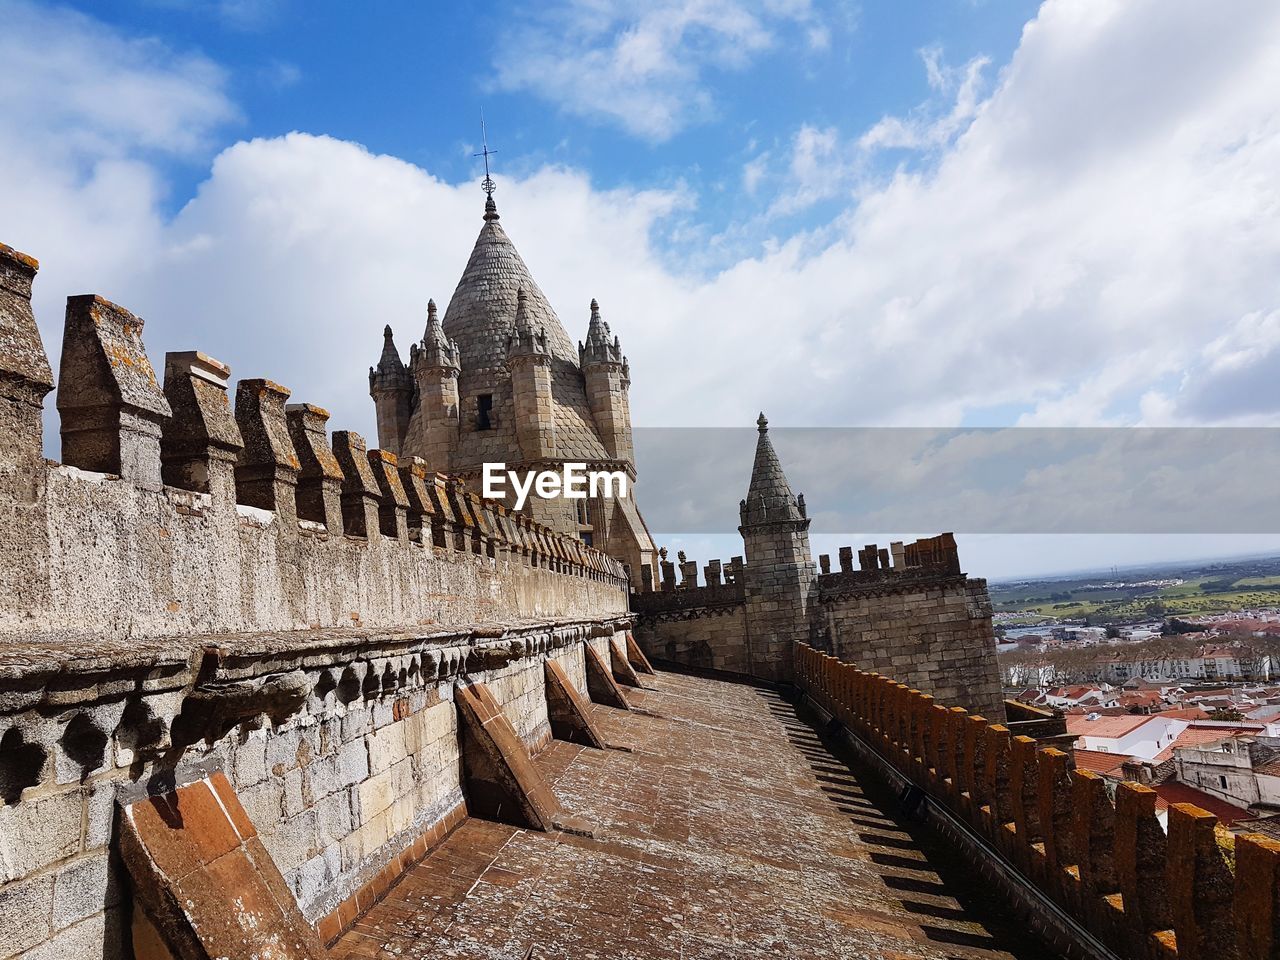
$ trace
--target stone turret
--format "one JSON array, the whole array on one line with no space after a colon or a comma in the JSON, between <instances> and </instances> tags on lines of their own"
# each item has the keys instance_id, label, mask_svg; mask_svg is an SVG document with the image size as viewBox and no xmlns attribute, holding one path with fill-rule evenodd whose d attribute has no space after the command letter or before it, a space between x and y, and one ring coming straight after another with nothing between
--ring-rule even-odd
<instances>
[{"instance_id":1,"label":"stone turret","mask_svg":"<svg viewBox=\"0 0 1280 960\"><path fill-rule=\"evenodd\" d=\"M430 469L440 472L452 470L452 454L458 435L460 418L458 380L461 369L460 353L457 343L445 335L434 300L429 300L427 325L422 342L411 349L411 375L417 389L417 414L421 419L422 449L411 452L426 459Z\"/></svg>"},{"instance_id":2,"label":"stone turret","mask_svg":"<svg viewBox=\"0 0 1280 960\"><path fill-rule=\"evenodd\" d=\"M403 444L414 405L415 382L408 369L402 361L394 342L392 328L388 324L384 329L384 345L378 364L369 370L370 394L374 400L380 448L398 454Z\"/></svg>"},{"instance_id":3,"label":"stone turret","mask_svg":"<svg viewBox=\"0 0 1280 960\"><path fill-rule=\"evenodd\" d=\"M630 463L634 461L629 404L630 369L627 359L622 352L619 338L611 335L609 325L602 319L597 301L593 298L586 341L578 345L580 366L584 374L590 411L609 457Z\"/></svg>"},{"instance_id":4,"label":"stone turret","mask_svg":"<svg viewBox=\"0 0 1280 960\"><path fill-rule=\"evenodd\" d=\"M749 631L747 656L748 672L765 679L790 680L792 642L809 640L809 602L816 577L808 538L809 519L805 514L802 497L794 496L768 434L768 422L762 412L757 421L759 435L747 498L740 502L741 532L745 547L745 588Z\"/></svg>"},{"instance_id":5,"label":"stone turret","mask_svg":"<svg viewBox=\"0 0 1280 960\"><path fill-rule=\"evenodd\" d=\"M551 361L545 328L540 325L535 329L528 308L528 298L522 287L517 293L516 312L507 347L507 364L511 379L517 436L523 458L532 461L554 458L556 451L556 431L552 404Z\"/></svg>"},{"instance_id":6,"label":"stone turret","mask_svg":"<svg viewBox=\"0 0 1280 960\"><path fill-rule=\"evenodd\" d=\"M514 469L555 469L563 463L585 463L597 468L613 463L636 481L627 403L628 369L619 344L600 320L579 351L505 230L491 195L485 201L483 224L449 303L436 320L433 306L426 338L411 350L408 364L416 389L408 427L397 453L400 461L422 457L429 472L444 472L479 488L487 463L504 462ZM631 496L582 500L534 495L525 503L523 514L562 533L587 540L636 570L653 562L655 547ZM589 359L590 372L580 364Z\"/></svg>"}]
</instances>

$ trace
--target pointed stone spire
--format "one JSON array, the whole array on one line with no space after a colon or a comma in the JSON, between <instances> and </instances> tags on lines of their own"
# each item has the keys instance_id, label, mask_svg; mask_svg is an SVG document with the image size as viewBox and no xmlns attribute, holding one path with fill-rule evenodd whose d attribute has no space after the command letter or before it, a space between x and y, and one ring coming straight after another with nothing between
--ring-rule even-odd
<instances>
[{"instance_id":1,"label":"pointed stone spire","mask_svg":"<svg viewBox=\"0 0 1280 960\"><path fill-rule=\"evenodd\" d=\"M459 350L456 342L446 336L433 298L428 301L428 318L420 351L416 352L413 358L413 364L430 368L452 369L456 372L461 368Z\"/></svg>"},{"instance_id":2,"label":"pointed stone spire","mask_svg":"<svg viewBox=\"0 0 1280 960\"><path fill-rule=\"evenodd\" d=\"M384 329L384 345L378 364L369 371L370 395L374 400L380 448L394 453L399 451L409 423L415 401L415 382L409 368L402 362L394 342L392 329L388 324ZM412 365L415 352L411 349L410 361Z\"/></svg>"},{"instance_id":3,"label":"pointed stone spire","mask_svg":"<svg viewBox=\"0 0 1280 960\"><path fill-rule=\"evenodd\" d=\"M548 354L547 339L545 329L541 327L534 328L528 305L528 298L522 286L517 292L517 304L515 317L507 344L508 357L527 356L544 356Z\"/></svg>"},{"instance_id":4,"label":"pointed stone spire","mask_svg":"<svg viewBox=\"0 0 1280 960\"><path fill-rule=\"evenodd\" d=\"M626 359L622 354L619 338L612 335L609 325L602 319L598 302L592 298L590 306L591 313L586 341L578 345L580 366L585 367L591 363L625 363Z\"/></svg>"},{"instance_id":5,"label":"pointed stone spire","mask_svg":"<svg viewBox=\"0 0 1280 960\"><path fill-rule=\"evenodd\" d=\"M384 330L384 344L378 364L370 369L370 390L381 387L392 388L408 382L406 368L399 355L393 339L393 332L390 325L385 325Z\"/></svg>"},{"instance_id":6,"label":"pointed stone spire","mask_svg":"<svg viewBox=\"0 0 1280 960\"><path fill-rule=\"evenodd\" d=\"M762 411L757 421L759 435L747 498L740 503L741 522L745 526L761 523L783 521L802 521L806 518L790 487L781 464L768 435L768 421Z\"/></svg>"}]
</instances>

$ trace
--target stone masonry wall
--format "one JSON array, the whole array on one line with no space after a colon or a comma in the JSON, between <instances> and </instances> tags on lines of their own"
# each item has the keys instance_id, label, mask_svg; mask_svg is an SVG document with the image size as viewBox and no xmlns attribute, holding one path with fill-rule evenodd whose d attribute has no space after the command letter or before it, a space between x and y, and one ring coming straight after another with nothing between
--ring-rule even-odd
<instances>
[{"instance_id":1,"label":"stone masonry wall","mask_svg":"<svg viewBox=\"0 0 1280 960\"><path fill-rule=\"evenodd\" d=\"M455 481L375 450L353 433L326 433L327 412L311 405L284 406L289 391L267 380L240 381L231 408L227 367L198 353L170 354L162 391L142 344L142 320L97 296L70 300L58 405L69 463L50 463L42 457L41 405L53 384L29 304L36 261L0 245L0 570L0 960L99 960L131 957L129 895L117 858L117 804L224 771L305 914L327 939L352 918L359 898L465 814L455 694L460 685L486 681L523 741L536 750L549 736L543 661L554 656L584 692L583 645L622 636L629 623L625 571L610 557L476 498Z\"/></svg>"},{"instance_id":2,"label":"stone masonry wall","mask_svg":"<svg viewBox=\"0 0 1280 960\"><path fill-rule=\"evenodd\" d=\"M707 607L669 616L654 615L639 618L634 633L635 638L651 659L693 667L747 675L748 669L744 639L746 634L745 607L741 602L734 606Z\"/></svg>"},{"instance_id":3,"label":"stone masonry wall","mask_svg":"<svg viewBox=\"0 0 1280 960\"><path fill-rule=\"evenodd\" d=\"M517 550L495 551L496 556L385 537L355 538L296 523L287 531L277 514L170 487L149 491L120 478L54 465L45 468L43 508L35 522L12 530L12 537L43 545L42 551L23 551L9 568L22 587L0 599L0 643L32 637L33 631L90 637L99 650L114 638L163 637L253 630L501 621L515 617L580 616L625 611L626 593L621 581L533 565ZM7 559L14 544L11 538L0 550Z\"/></svg>"},{"instance_id":4,"label":"stone masonry wall","mask_svg":"<svg viewBox=\"0 0 1280 960\"><path fill-rule=\"evenodd\" d=\"M837 576L821 577L817 613L825 647L835 656L866 671L877 672L934 696L941 702L961 705L998 723L1005 719L986 580L963 577L924 577L913 580L907 573L903 582L841 583Z\"/></svg>"},{"instance_id":5,"label":"stone masonry wall","mask_svg":"<svg viewBox=\"0 0 1280 960\"><path fill-rule=\"evenodd\" d=\"M201 651L142 648L132 660L67 660L64 650L50 647L0 661L0 958L83 960L130 956L127 885L116 854L116 802L195 780L216 768L225 772L307 919L334 935L359 891L424 838L437 838L465 814L455 694L460 683L486 682L526 744L535 749L550 739L542 660L556 657L584 697L583 644L590 642L606 655L610 637L624 640L626 621L592 620L396 632L343 631L250 635Z\"/></svg>"},{"instance_id":6,"label":"stone masonry wall","mask_svg":"<svg viewBox=\"0 0 1280 960\"><path fill-rule=\"evenodd\" d=\"M808 620L789 629L811 635L827 652L866 671L874 671L1002 722L1005 718L986 581L962 574L953 536L946 534L908 544L894 543L888 550L869 545L856 552L847 547L839 550L839 569L832 573L830 556L819 557L819 573L808 582ZM765 640L776 637L779 621L788 622L784 595L751 596L752 571L735 561L733 579L720 582L721 563L707 565L707 585L698 586L696 563L681 562L682 581L676 582L674 565L666 562L660 588L633 594L634 636L649 657L660 661L776 680L787 672L761 670L759 658L769 652ZM812 575L812 566L805 564L790 582L803 586L802 572ZM765 601L776 606L772 611L760 611Z\"/></svg>"}]
</instances>

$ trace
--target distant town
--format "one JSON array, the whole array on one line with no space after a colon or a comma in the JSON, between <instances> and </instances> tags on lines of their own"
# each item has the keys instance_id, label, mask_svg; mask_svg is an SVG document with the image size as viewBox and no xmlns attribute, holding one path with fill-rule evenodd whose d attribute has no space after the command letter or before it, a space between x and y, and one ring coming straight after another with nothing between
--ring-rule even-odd
<instances>
[{"instance_id":1,"label":"distant town","mask_svg":"<svg viewBox=\"0 0 1280 960\"><path fill-rule=\"evenodd\" d=\"M1280 556L1209 562L991 584L998 653L1007 698L1063 716L1078 768L1095 771L1113 784L1128 779L1152 785L1161 816L1171 803L1192 802L1216 814L1225 825L1280 837Z\"/></svg>"}]
</instances>

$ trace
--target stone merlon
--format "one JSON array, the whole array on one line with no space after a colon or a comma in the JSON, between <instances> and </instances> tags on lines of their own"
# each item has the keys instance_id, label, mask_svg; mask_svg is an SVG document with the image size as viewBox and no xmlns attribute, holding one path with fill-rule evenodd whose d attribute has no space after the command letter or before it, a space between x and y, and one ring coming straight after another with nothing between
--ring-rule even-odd
<instances>
[{"instance_id":1,"label":"stone merlon","mask_svg":"<svg viewBox=\"0 0 1280 960\"><path fill-rule=\"evenodd\" d=\"M155 375L142 342L143 319L94 294L68 297L60 370L61 386L56 397L60 415L64 462L91 471L116 474L157 489L161 484L159 449L162 424L172 413Z\"/></svg>"}]
</instances>

